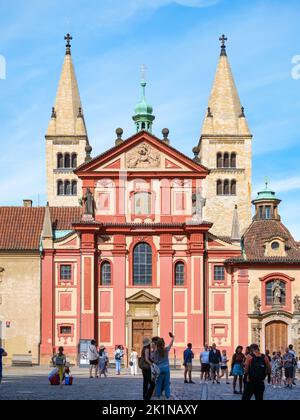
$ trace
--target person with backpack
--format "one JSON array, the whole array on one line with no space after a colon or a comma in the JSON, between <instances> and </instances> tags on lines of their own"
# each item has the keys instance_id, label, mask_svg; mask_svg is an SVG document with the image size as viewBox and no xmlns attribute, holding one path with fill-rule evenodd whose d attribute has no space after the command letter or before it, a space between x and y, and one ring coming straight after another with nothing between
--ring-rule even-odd
<instances>
[{"instance_id":1,"label":"person with backpack","mask_svg":"<svg viewBox=\"0 0 300 420\"><path fill-rule=\"evenodd\" d=\"M264 401L265 384L264 382L266 378L271 372L271 368L269 360L265 355L261 353L258 345L254 343L251 347L251 353L247 357L245 365L245 372L247 380L242 399L244 401L250 401L254 395L257 402L258 401Z\"/></svg>"},{"instance_id":2,"label":"person with backpack","mask_svg":"<svg viewBox=\"0 0 300 420\"><path fill-rule=\"evenodd\" d=\"M294 369L296 361L296 359L293 352L292 353L288 347L283 357L283 366L285 371L286 385L287 388L291 388L293 387L294 377Z\"/></svg>"},{"instance_id":3,"label":"person with backpack","mask_svg":"<svg viewBox=\"0 0 300 420\"><path fill-rule=\"evenodd\" d=\"M141 369L143 376L143 397L144 401L150 401L152 397L155 387L155 383L152 379L152 375L151 368L153 364L153 360L151 350L151 345L154 343L148 338L143 338L143 347L142 351L141 356L138 360L139 368Z\"/></svg>"},{"instance_id":4,"label":"person with backpack","mask_svg":"<svg viewBox=\"0 0 300 420\"><path fill-rule=\"evenodd\" d=\"M66 357L64 354L64 349L63 347L59 347L58 352L52 359L53 365L57 368L59 377L59 381L60 387L63 387L64 375L65 368L66 364Z\"/></svg>"},{"instance_id":5,"label":"person with backpack","mask_svg":"<svg viewBox=\"0 0 300 420\"><path fill-rule=\"evenodd\" d=\"M117 375L121 375L121 368L122 360L124 356L123 348L120 344L117 348L117 349L114 354L116 367L116 373Z\"/></svg>"}]
</instances>

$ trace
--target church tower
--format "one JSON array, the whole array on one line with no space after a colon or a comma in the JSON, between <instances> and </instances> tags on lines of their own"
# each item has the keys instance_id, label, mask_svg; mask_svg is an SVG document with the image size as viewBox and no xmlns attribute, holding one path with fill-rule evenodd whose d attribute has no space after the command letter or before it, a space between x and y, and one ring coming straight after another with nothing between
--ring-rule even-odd
<instances>
[{"instance_id":1,"label":"church tower","mask_svg":"<svg viewBox=\"0 0 300 420\"><path fill-rule=\"evenodd\" d=\"M71 54L71 42L72 38L69 34L65 37L66 43L66 52L56 98L55 105L52 109L52 113L46 136L46 158L47 180L47 200L50 206L79 206L79 199L81 196L81 184L74 172L76 167L89 160L92 149L89 144L76 76Z\"/></svg>"},{"instance_id":2,"label":"church tower","mask_svg":"<svg viewBox=\"0 0 300 420\"><path fill-rule=\"evenodd\" d=\"M204 214L205 220L215 223L211 231L217 236L230 237L232 233L232 220L238 216L240 233L243 234L251 222L251 188L252 166L252 136L247 123L244 109L241 104L230 66L225 43L227 39L224 35L220 38L221 44L221 53L202 130L199 147L194 150L199 154L201 164L210 169L210 174L204 182L204 194L207 200Z\"/></svg>"}]
</instances>

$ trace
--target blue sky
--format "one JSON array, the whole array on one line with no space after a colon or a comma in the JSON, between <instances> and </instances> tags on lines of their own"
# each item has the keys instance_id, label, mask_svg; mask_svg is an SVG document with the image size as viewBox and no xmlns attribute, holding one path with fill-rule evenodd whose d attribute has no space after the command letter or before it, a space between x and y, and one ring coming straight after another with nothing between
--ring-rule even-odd
<instances>
[{"instance_id":1,"label":"blue sky","mask_svg":"<svg viewBox=\"0 0 300 420\"><path fill-rule=\"evenodd\" d=\"M219 55L219 36L224 32L228 37L228 52L238 88L254 136L253 151L253 187L255 192L262 187L266 176L270 178L271 185L282 199L281 212L284 222L300 240L300 172L299 168L300 160L300 79L292 78L292 58L300 54L300 34L299 30L300 0L275 1L195 0L91 0L87 2L83 0L16 0L0 3L0 53L7 61L7 78L0 81L0 139L1 143L0 166L0 205L20 205L23 198L32 198L36 204L45 202L45 144L44 137L54 101L64 55L64 35L69 31L74 38L72 50L90 139L94 156L113 145L115 138L115 128L122 126L128 138L134 131L132 116L134 107L140 96L139 84L141 64L146 63L148 70L147 98L154 106L156 118L153 132L160 137L162 127L168 127L173 145L192 157L192 147L198 143L203 119Z\"/></svg>"}]
</instances>

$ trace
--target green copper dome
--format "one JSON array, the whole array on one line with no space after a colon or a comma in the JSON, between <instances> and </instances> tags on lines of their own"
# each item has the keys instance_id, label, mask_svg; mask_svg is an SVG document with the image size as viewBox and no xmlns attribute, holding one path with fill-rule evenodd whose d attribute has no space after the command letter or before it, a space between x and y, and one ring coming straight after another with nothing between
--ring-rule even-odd
<instances>
[{"instance_id":1,"label":"green copper dome","mask_svg":"<svg viewBox=\"0 0 300 420\"><path fill-rule=\"evenodd\" d=\"M141 80L142 93L142 97L140 102L136 105L135 110L135 115L133 116L133 120L136 124L137 132L144 130L145 130L151 133L152 131L152 127L154 119L155 121L155 117L153 114L153 108L148 102L147 104L146 95L146 88L147 84L145 80Z\"/></svg>"},{"instance_id":2,"label":"green copper dome","mask_svg":"<svg viewBox=\"0 0 300 420\"><path fill-rule=\"evenodd\" d=\"M276 193L269 188L268 181L266 181L266 185L265 189L259 192L254 202L261 201L266 201L264 200L273 201L280 201L278 202L282 201L276 197Z\"/></svg>"}]
</instances>

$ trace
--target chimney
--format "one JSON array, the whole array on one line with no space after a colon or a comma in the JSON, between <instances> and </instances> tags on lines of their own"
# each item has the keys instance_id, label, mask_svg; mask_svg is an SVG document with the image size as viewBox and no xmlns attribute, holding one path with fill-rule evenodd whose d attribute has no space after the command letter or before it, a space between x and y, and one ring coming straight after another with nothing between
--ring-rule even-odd
<instances>
[{"instance_id":1,"label":"chimney","mask_svg":"<svg viewBox=\"0 0 300 420\"><path fill-rule=\"evenodd\" d=\"M23 202L23 207L25 207L32 208L33 204L33 201L29 199L24 199Z\"/></svg>"}]
</instances>

